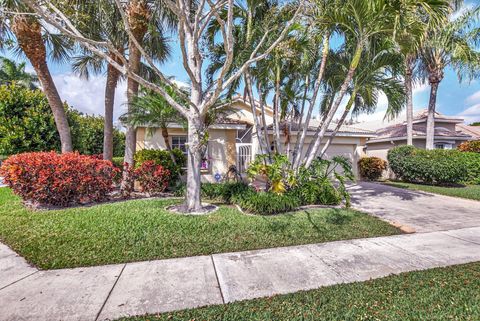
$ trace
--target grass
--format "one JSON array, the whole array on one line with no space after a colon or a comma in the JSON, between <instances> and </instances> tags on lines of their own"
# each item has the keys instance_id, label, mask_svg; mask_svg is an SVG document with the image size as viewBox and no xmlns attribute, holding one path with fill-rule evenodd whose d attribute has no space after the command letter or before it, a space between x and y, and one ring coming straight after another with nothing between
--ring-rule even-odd
<instances>
[{"instance_id":1,"label":"grass","mask_svg":"<svg viewBox=\"0 0 480 321\"><path fill-rule=\"evenodd\" d=\"M474 200L480 200L480 185L470 185L455 187L434 186L428 185L417 184L400 182L387 182L387 184L391 186L396 187L407 189L418 190L427 192L456 197Z\"/></svg>"},{"instance_id":2,"label":"grass","mask_svg":"<svg viewBox=\"0 0 480 321\"><path fill-rule=\"evenodd\" d=\"M469 264L402 274L360 283L345 284L332 286L310 291L240 302L224 305L214 306L163 314L155 316L127 318L121 320L130 321L156 321L167 320L171 321L188 320L226 320L230 321L255 320L362 320L480 320L480 263Z\"/></svg>"},{"instance_id":3,"label":"grass","mask_svg":"<svg viewBox=\"0 0 480 321\"><path fill-rule=\"evenodd\" d=\"M245 215L232 207L222 207L213 214L205 216L183 216L165 211L164 207L179 201L162 199L137 200L86 207L49 211L34 211L26 209L19 198L13 195L9 188L0 188L0 239L32 263L43 269L50 269L96 265L156 259L202 255L225 252L332 241L337 240L399 234L399 230L376 218L353 210L327 209L318 209L267 217Z\"/></svg>"}]
</instances>

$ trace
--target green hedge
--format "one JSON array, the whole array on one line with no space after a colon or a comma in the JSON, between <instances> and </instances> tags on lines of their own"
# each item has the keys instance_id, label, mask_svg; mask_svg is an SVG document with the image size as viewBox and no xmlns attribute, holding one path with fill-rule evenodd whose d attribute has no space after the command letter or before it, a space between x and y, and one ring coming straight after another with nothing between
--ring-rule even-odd
<instances>
[{"instance_id":1,"label":"green hedge","mask_svg":"<svg viewBox=\"0 0 480 321\"><path fill-rule=\"evenodd\" d=\"M283 194L278 194L271 192L258 192L250 188L249 190L240 194L234 195L232 199L234 203L240 206L244 210L250 213L264 215L270 215L288 212L296 209L303 204L302 203L298 196L291 192L287 192Z\"/></svg>"},{"instance_id":2,"label":"green hedge","mask_svg":"<svg viewBox=\"0 0 480 321\"><path fill-rule=\"evenodd\" d=\"M412 146L398 146L389 151L388 156L389 166L398 178L407 182L431 184L432 185L443 185L463 183L478 183L480 179L480 154L475 153L461 152L457 150L429 150L419 149Z\"/></svg>"}]
</instances>

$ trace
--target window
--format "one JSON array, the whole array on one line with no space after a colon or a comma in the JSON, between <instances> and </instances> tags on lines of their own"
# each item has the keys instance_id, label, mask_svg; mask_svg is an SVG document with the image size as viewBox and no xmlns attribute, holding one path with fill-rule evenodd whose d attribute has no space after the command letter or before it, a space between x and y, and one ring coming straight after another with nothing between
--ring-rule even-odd
<instances>
[{"instance_id":1,"label":"window","mask_svg":"<svg viewBox=\"0 0 480 321\"><path fill-rule=\"evenodd\" d=\"M435 148L438 149L448 149L448 150L452 149L452 144L448 143L438 142L440 143L435 143Z\"/></svg>"},{"instance_id":2,"label":"window","mask_svg":"<svg viewBox=\"0 0 480 321\"><path fill-rule=\"evenodd\" d=\"M178 148L179 149L186 155L187 155L187 145L186 147L187 140L187 136L172 136L171 139L172 143L171 144L172 149Z\"/></svg>"}]
</instances>

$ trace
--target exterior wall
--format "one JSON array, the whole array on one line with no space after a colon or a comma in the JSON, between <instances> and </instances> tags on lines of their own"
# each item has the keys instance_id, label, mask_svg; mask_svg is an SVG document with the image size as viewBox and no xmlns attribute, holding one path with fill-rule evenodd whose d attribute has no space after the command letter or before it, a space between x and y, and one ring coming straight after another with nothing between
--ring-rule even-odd
<instances>
[{"instance_id":1,"label":"exterior wall","mask_svg":"<svg viewBox=\"0 0 480 321\"><path fill-rule=\"evenodd\" d=\"M357 163L360 158L365 155L364 150L364 144L366 140L365 138L357 137L344 137L340 136L334 138L331 144L327 150L325 154L326 158L329 159L335 156L339 155L344 156L351 161L354 174L358 177L358 168ZM309 145L313 139L312 135L305 138L304 148L302 154L302 158L306 158L307 150ZM296 132L292 137L291 146L291 151L294 148L296 140ZM328 138L328 137L322 141L320 148L321 151ZM270 135L270 141L273 142L273 135ZM285 151L285 146L283 143L283 148Z\"/></svg>"}]
</instances>

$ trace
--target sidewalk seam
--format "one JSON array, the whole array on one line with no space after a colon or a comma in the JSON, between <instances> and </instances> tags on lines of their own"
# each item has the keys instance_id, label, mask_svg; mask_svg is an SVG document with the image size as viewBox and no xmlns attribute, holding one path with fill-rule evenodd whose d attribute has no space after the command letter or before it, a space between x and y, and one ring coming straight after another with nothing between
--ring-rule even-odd
<instances>
[{"instance_id":1,"label":"sidewalk seam","mask_svg":"<svg viewBox=\"0 0 480 321\"><path fill-rule=\"evenodd\" d=\"M477 245L480 245L480 243L473 241L469 240L453 235L449 234L448 231L443 232L441 233L444 234L450 237L457 238L455 239L461 240L465 242L470 243Z\"/></svg>"},{"instance_id":2,"label":"sidewalk seam","mask_svg":"<svg viewBox=\"0 0 480 321\"><path fill-rule=\"evenodd\" d=\"M225 304L226 303L224 297L222 289L217 272L216 266L214 260L213 255L210 255L214 270L215 275L219 290L223 304Z\"/></svg>"},{"instance_id":3,"label":"sidewalk seam","mask_svg":"<svg viewBox=\"0 0 480 321\"><path fill-rule=\"evenodd\" d=\"M101 313L103 310L114 289L117 283L121 277L125 268L127 264L128 263L125 263L122 268L118 276L109 292L100 309L96 316L95 321L97 321L101 314Z\"/></svg>"},{"instance_id":4,"label":"sidewalk seam","mask_svg":"<svg viewBox=\"0 0 480 321\"><path fill-rule=\"evenodd\" d=\"M6 288L23 280L39 272L39 270L36 271L21 278L11 283L6 285L1 288L0 287L0 291Z\"/></svg>"}]
</instances>

